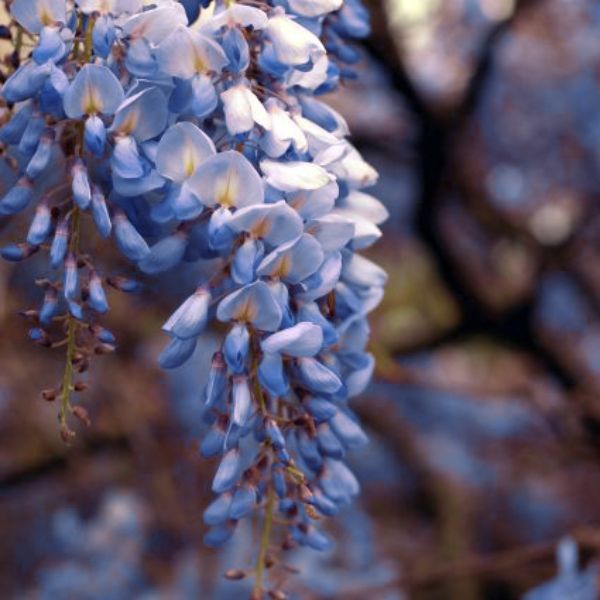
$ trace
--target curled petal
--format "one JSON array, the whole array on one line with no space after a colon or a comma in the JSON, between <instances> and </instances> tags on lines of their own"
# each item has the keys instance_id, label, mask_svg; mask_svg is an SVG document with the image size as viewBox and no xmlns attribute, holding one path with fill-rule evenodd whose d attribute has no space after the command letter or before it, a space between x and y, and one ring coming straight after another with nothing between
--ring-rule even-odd
<instances>
[{"instance_id":1,"label":"curled petal","mask_svg":"<svg viewBox=\"0 0 600 600\"><path fill-rule=\"evenodd\" d=\"M235 484L238 479L241 465L240 454L239 450L236 448L232 448L223 456L213 480L212 487L213 492L220 494L230 490Z\"/></svg>"},{"instance_id":2,"label":"curled petal","mask_svg":"<svg viewBox=\"0 0 600 600\"><path fill-rule=\"evenodd\" d=\"M159 364L162 368L169 369L178 367L184 364L192 355L195 349L197 342L197 338L179 339L181 338L173 338L163 351L159 357Z\"/></svg>"},{"instance_id":3,"label":"curled petal","mask_svg":"<svg viewBox=\"0 0 600 600\"><path fill-rule=\"evenodd\" d=\"M224 109L227 128L231 135L235 135L250 132L256 123L268 131L271 127L271 119L263 105L257 97L244 83L240 83L221 93Z\"/></svg>"},{"instance_id":4,"label":"curled petal","mask_svg":"<svg viewBox=\"0 0 600 600\"><path fill-rule=\"evenodd\" d=\"M335 394L342 386L342 383L336 374L316 359L309 357L303 357L298 360L300 373L305 384L312 390L317 393Z\"/></svg>"},{"instance_id":5,"label":"curled petal","mask_svg":"<svg viewBox=\"0 0 600 600\"><path fill-rule=\"evenodd\" d=\"M302 322L290 328L282 330L273 334L264 340L261 344L263 351L267 353L279 353L296 357L309 356L313 356L317 354L323 345L323 333L321 327L309 322Z\"/></svg>"},{"instance_id":6,"label":"curled petal","mask_svg":"<svg viewBox=\"0 0 600 600\"><path fill-rule=\"evenodd\" d=\"M269 20L266 31L273 44L276 58L281 63L291 66L298 66L313 62L326 53L325 48L317 36L295 21L284 15L276 15Z\"/></svg>"},{"instance_id":7,"label":"curled petal","mask_svg":"<svg viewBox=\"0 0 600 600\"><path fill-rule=\"evenodd\" d=\"M196 337L201 333L205 326L211 298L210 292L200 287L195 293L185 300L181 306L175 311L163 326L163 330L179 338L184 339Z\"/></svg>"},{"instance_id":8,"label":"curled petal","mask_svg":"<svg viewBox=\"0 0 600 600\"><path fill-rule=\"evenodd\" d=\"M170 34L178 27L187 25L187 17L184 9L182 5L176 2L171 2L160 5L152 9L136 14L125 21L123 28L123 33L134 40L142 38L154 44L158 44Z\"/></svg>"},{"instance_id":9,"label":"curled petal","mask_svg":"<svg viewBox=\"0 0 600 600\"><path fill-rule=\"evenodd\" d=\"M261 169L265 176L268 184L277 189L286 192L295 192L299 190L311 191L324 187L332 181L334 177L318 164L298 161L282 162L266 159L260 162Z\"/></svg>"},{"instance_id":10,"label":"curled petal","mask_svg":"<svg viewBox=\"0 0 600 600\"><path fill-rule=\"evenodd\" d=\"M265 28L268 23L268 18L264 11L258 8L235 3L223 10L215 13L211 19L206 23L206 28L211 30L216 31L224 27L234 27L238 25L245 27L251 27L255 30L260 30Z\"/></svg>"},{"instance_id":11,"label":"curled petal","mask_svg":"<svg viewBox=\"0 0 600 600\"><path fill-rule=\"evenodd\" d=\"M183 258L187 244L187 235L177 233L169 236L158 242L150 248L150 253L139 262L140 269L146 273L153 274L159 273L170 269L177 265Z\"/></svg>"}]
</instances>

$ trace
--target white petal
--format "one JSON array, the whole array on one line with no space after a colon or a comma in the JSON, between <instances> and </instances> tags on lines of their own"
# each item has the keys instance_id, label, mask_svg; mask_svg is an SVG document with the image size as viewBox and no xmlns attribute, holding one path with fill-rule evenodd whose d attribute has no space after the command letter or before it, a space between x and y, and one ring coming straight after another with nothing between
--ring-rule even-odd
<instances>
[{"instance_id":1,"label":"white petal","mask_svg":"<svg viewBox=\"0 0 600 600\"><path fill-rule=\"evenodd\" d=\"M291 192L301 190L316 190L330 183L334 178L322 167L313 163L298 161L294 161L283 163L267 159L260 162L260 166L262 171L266 177L268 184L282 191Z\"/></svg>"}]
</instances>

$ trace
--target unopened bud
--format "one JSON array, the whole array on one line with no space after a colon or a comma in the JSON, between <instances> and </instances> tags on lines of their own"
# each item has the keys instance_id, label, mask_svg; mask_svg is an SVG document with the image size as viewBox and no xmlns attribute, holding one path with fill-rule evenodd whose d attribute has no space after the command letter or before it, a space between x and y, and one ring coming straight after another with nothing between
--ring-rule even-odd
<instances>
[{"instance_id":1,"label":"unopened bud","mask_svg":"<svg viewBox=\"0 0 600 600\"><path fill-rule=\"evenodd\" d=\"M100 344L94 347L94 353L98 355L104 355L112 353L115 351L115 346L108 344Z\"/></svg>"},{"instance_id":2,"label":"unopened bud","mask_svg":"<svg viewBox=\"0 0 600 600\"><path fill-rule=\"evenodd\" d=\"M57 397L59 392L55 389L46 389L41 392L41 397L46 401L50 402L55 401Z\"/></svg>"},{"instance_id":3,"label":"unopened bud","mask_svg":"<svg viewBox=\"0 0 600 600\"><path fill-rule=\"evenodd\" d=\"M305 484L300 484L299 487L299 496L302 502L306 503L311 501L313 497L313 494L309 487Z\"/></svg>"},{"instance_id":4,"label":"unopened bud","mask_svg":"<svg viewBox=\"0 0 600 600\"><path fill-rule=\"evenodd\" d=\"M38 319L39 313L37 310L31 309L29 310L25 310L21 311L20 310L18 314L22 317L26 319L34 321Z\"/></svg>"},{"instance_id":5,"label":"unopened bud","mask_svg":"<svg viewBox=\"0 0 600 600\"><path fill-rule=\"evenodd\" d=\"M246 572L242 570L236 569L228 569L224 575L225 578L231 580L240 580L245 578L246 576Z\"/></svg>"},{"instance_id":6,"label":"unopened bud","mask_svg":"<svg viewBox=\"0 0 600 600\"><path fill-rule=\"evenodd\" d=\"M79 381L75 383L73 387L74 391L78 392L82 392L88 389L89 385L88 383L80 381Z\"/></svg>"},{"instance_id":7,"label":"unopened bud","mask_svg":"<svg viewBox=\"0 0 600 600\"><path fill-rule=\"evenodd\" d=\"M62 424L60 430L60 436L62 440L65 444L70 444L72 440L75 436L76 435L74 431L69 428L66 424Z\"/></svg>"},{"instance_id":8,"label":"unopened bud","mask_svg":"<svg viewBox=\"0 0 600 600\"><path fill-rule=\"evenodd\" d=\"M307 504L304 508L306 513L308 517L314 520L320 520L320 517L315 508L311 505Z\"/></svg>"},{"instance_id":9,"label":"unopened bud","mask_svg":"<svg viewBox=\"0 0 600 600\"><path fill-rule=\"evenodd\" d=\"M87 358L85 358L78 362L75 366L77 373L81 374L88 370L89 366L89 362Z\"/></svg>"},{"instance_id":10,"label":"unopened bud","mask_svg":"<svg viewBox=\"0 0 600 600\"><path fill-rule=\"evenodd\" d=\"M91 423L88 412L84 407L80 406L75 406L72 410L73 415L81 421L85 426L90 427Z\"/></svg>"},{"instance_id":11,"label":"unopened bud","mask_svg":"<svg viewBox=\"0 0 600 600\"><path fill-rule=\"evenodd\" d=\"M290 534L288 534L283 541L281 545L282 550L284 551L288 551L294 549L297 545L297 544Z\"/></svg>"},{"instance_id":12,"label":"unopened bud","mask_svg":"<svg viewBox=\"0 0 600 600\"><path fill-rule=\"evenodd\" d=\"M264 560L265 568L268 569L272 568L276 563L277 562L275 557L271 553L267 553Z\"/></svg>"}]
</instances>

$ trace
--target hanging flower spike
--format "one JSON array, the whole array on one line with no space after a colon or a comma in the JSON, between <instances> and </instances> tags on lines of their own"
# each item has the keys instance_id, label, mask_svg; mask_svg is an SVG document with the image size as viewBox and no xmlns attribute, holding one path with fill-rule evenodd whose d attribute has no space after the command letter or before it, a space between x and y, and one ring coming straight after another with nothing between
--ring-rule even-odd
<instances>
[{"instance_id":1,"label":"hanging flower spike","mask_svg":"<svg viewBox=\"0 0 600 600\"><path fill-rule=\"evenodd\" d=\"M333 546L317 519L334 515L359 492L359 484L345 461L349 451L360 447L368 440L348 402L367 387L375 363L368 351L368 315L380 302L387 277L383 269L356 253L379 239L387 209L361 189L374 184L378 175L346 138L349 133L345 119L319 98L349 76L359 55L350 41L368 32L368 16L358 0L271 0L253 5L218 0L206 12L207 0L164 0L150 4L137 0L13 0L10 8L13 19L35 39L30 56L14 69L1 89L13 117L0 128L0 138L16 174L0 201L0 216L14 216L32 207L25 241L8 244L0 252L6 260L21 261L48 248L50 269L41 285L40 310L24 312L32 321L28 335L36 345L65 349L65 368L60 386L45 395L58 399L61 435L67 442L73 435L67 418L72 415L89 422L82 406L73 406L72 397L84 387L76 379L94 356L115 350L117 338L98 321L109 309L109 288L132 294L141 288L135 280L104 273L82 231L86 219L96 226L90 233L115 247L149 276L180 268L181 263L201 263L202 278L162 326L169 339L158 361L165 368L179 367L193 355L202 332L217 321L226 332L212 359L202 402L203 420L210 428L199 445L203 456L220 458L211 486L216 496L204 513L208 546L224 545L235 533L238 521L256 514L263 529L255 555L253 600L282 596L280 585L286 575L279 552L298 544L322 551Z\"/></svg>"}]
</instances>

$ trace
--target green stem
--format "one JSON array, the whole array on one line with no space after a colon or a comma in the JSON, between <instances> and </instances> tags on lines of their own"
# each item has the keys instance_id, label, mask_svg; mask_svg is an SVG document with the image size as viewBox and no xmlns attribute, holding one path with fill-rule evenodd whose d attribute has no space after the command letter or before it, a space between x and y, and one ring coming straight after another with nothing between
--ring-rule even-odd
<instances>
[{"instance_id":1,"label":"green stem","mask_svg":"<svg viewBox=\"0 0 600 600\"><path fill-rule=\"evenodd\" d=\"M89 16L87 25L85 33L84 46L84 53L83 60L85 63L89 63L91 59L93 45L92 32L93 32L94 20L91 16Z\"/></svg>"},{"instance_id":2,"label":"green stem","mask_svg":"<svg viewBox=\"0 0 600 600\"><path fill-rule=\"evenodd\" d=\"M77 320L68 312L67 319L67 347L65 368L63 376L61 392L60 422L61 426L66 426L67 415L71 410L70 398L73 387L73 361L76 349L76 340ZM76 205L73 210L70 226L70 231L69 250L76 259L79 250L80 228L80 213L79 209Z\"/></svg>"},{"instance_id":3,"label":"green stem","mask_svg":"<svg viewBox=\"0 0 600 600\"><path fill-rule=\"evenodd\" d=\"M62 384L61 397L60 420L61 427L66 425L67 414L71 411L70 396L73 386L73 360L75 351L76 323L75 319L69 314L68 321L67 346L66 361Z\"/></svg>"},{"instance_id":4,"label":"green stem","mask_svg":"<svg viewBox=\"0 0 600 600\"><path fill-rule=\"evenodd\" d=\"M265 568L266 555L269 549L275 502L275 491L273 486L269 485L267 493L267 497L265 509L265 514L261 537L260 547L255 569L255 574L254 597L261 598L263 590L263 580Z\"/></svg>"}]
</instances>

